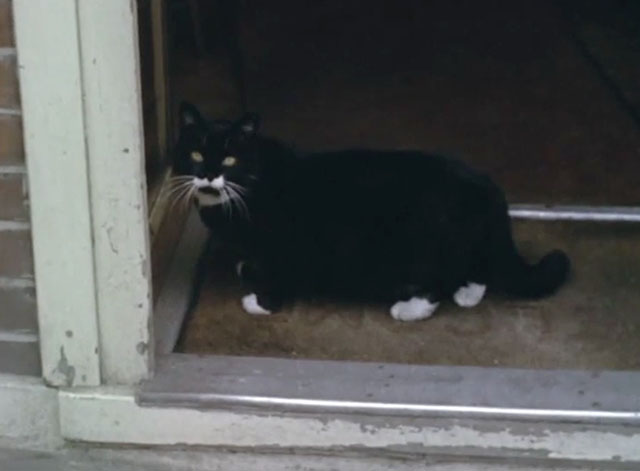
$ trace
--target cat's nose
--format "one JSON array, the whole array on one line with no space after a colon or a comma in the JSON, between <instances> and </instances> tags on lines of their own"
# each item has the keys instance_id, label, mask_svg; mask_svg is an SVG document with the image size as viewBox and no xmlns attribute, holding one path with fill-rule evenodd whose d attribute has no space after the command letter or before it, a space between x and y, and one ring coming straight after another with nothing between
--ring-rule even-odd
<instances>
[{"instance_id":1,"label":"cat's nose","mask_svg":"<svg viewBox=\"0 0 640 471\"><path fill-rule=\"evenodd\" d=\"M211 187L212 187L219 190L223 188L225 183L224 179L225 178L221 175L211 180Z\"/></svg>"}]
</instances>

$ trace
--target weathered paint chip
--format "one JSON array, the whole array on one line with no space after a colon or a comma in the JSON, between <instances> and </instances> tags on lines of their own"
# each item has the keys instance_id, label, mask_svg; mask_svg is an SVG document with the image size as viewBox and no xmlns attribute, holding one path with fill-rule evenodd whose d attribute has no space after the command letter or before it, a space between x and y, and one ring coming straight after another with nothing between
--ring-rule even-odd
<instances>
[{"instance_id":1,"label":"weathered paint chip","mask_svg":"<svg viewBox=\"0 0 640 471\"><path fill-rule=\"evenodd\" d=\"M59 383L65 385L69 387L73 386L75 378L75 367L69 364L68 360L65 354L64 348L62 345L60 348L60 358L56 367L52 373L52 377L60 380Z\"/></svg>"}]
</instances>

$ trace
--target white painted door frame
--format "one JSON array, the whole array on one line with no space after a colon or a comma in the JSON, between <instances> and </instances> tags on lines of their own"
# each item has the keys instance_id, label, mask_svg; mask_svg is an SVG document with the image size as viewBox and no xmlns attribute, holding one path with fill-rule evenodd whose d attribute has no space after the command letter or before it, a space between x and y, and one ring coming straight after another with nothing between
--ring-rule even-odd
<instances>
[{"instance_id":1,"label":"white painted door frame","mask_svg":"<svg viewBox=\"0 0 640 471\"><path fill-rule=\"evenodd\" d=\"M152 369L151 285L141 92L136 9L130 0L13 0L30 195L43 376L53 386L95 386L101 384L134 384L149 376Z\"/></svg>"}]
</instances>

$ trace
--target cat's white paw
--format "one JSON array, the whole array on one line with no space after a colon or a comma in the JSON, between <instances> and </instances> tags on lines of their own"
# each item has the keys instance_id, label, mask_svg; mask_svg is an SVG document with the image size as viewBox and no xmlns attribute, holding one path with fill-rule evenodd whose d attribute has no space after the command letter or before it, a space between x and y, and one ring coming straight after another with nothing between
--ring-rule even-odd
<instances>
[{"instance_id":1,"label":"cat's white paw","mask_svg":"<svg viewBox=\"0 0 640 471\"><path fill-rule=\"evenodd\" d=\"M440 303L432 303L426 298L414 297L407 301L398 301L391 307L390 312L391 315L394 319L404 321L414 321L428 318L435 312L439 304Z\"/></svg>"},{"instance_id":2,"label":"cat's white paw","mask_svg":"<svg viewBox=\"0 0 640 471\"><path fill-rule=\"evenodd\" d=\"M486 287L487 286L475 283L468 283L468 284L458 289L455 293L453 297L454 300L457 305L463 307L473 307L480 303L486 291Z\"/></svg>"},{"instance_id":3,"label":"cat's white paw","mask_svg":"<svg viewBox=\"0 0 640 471\"><path fill-rule=\"evenodd\" d=\"M252 293L243 297L242 302L243 309L249 314L254 315L270 315L271 311L268 310L259 305L256 294Z\"/></svg>"}]
</instances>

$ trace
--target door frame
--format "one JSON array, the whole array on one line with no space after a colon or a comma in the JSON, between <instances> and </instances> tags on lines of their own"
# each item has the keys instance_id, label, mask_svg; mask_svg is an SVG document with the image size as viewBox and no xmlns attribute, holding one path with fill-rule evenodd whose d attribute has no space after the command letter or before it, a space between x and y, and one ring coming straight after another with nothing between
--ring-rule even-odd
<instances>
[{"instance_id":1,"label":"door frame","mask_svg":"<svg viewBox=\"0 0 640 471\"><path fill-rule=\"evenodd\" d=\"M130 0L57 0L14 0L13 5L30 197L43 375L48 384L56 386L95 386L101 384L134 384L150 376L153 366L152 303L147 195L144 168L144 147L136 13Z\"/></svg>"}]
</instances>

